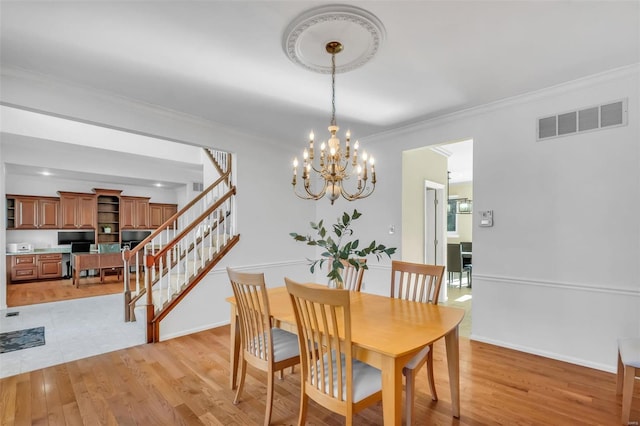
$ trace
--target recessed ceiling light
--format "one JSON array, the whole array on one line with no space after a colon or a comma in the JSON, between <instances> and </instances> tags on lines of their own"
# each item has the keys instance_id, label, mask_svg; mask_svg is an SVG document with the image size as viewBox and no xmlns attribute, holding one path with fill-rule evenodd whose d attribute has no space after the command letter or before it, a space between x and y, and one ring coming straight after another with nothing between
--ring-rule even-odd
<instances>
[{"instance_id":1,"label":"recessed ceiling light","mask_svg":"<svg viewBox=\"0 0 640 426\"><path fill-rule=\"evenodd\" d=\"M160 183L155 183L154 186L158 187L162 187L163 185Z\"/></svg>"},{"instance_id":2,"label":"recessed ceiling light","mask_svg":"<svg viewBox=\"0 0 640 426\"><path fill-rule=\"evenodd\" d=\"M39 173L44 176L48 176L52 175L52 173L48 171L43 171Z\"/></svg>"}]
</instances>

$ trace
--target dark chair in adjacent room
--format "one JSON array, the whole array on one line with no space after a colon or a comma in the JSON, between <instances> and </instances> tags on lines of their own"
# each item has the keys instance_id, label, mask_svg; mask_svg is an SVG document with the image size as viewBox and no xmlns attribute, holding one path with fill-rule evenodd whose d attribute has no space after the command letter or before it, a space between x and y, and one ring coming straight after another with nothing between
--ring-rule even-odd
<instances>
[{"instance_id":1,"label":"dark chair in adjacent room","mask_svg":"<svg viewBox=\"0 0 640 426\"><path fill-rule=\"evenodd\" d=\"M459 282L461 288L462 278L462 271L463 273L462 265L460 244L456 243L448 243L447 246L447 263L448 281L450 285L452 281L454 272L459 274Z\"/></svg>"},{"instance_id":2,"label":"dark chair in adjacent room","mask_svg":"<svg viewBox=\"0 0 640 426\"><path fill-rule=\"evenodd\" d=\"M467 272L468 283L468 287L472 287L472 242L460 242L461 258L461 264L463 271Z\"/></svg>"}]
</instances>

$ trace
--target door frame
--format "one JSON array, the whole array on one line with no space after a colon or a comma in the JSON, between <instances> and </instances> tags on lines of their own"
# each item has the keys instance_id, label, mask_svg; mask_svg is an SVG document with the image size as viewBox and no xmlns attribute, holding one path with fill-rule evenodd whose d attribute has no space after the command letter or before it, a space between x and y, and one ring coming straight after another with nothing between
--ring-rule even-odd
<instances>
[{"instance_id":1,"label":"door frame","mask_svg":"<svg viewBox=\"0 0 640 426\"><path fill-rule=\"evenodd\" d=\"M423 211L424 233L424 263L433 264L446 265L446 244L447 240L446 225L446 208L447 202L446 189L446 185L432 181L424 180L424 189L425 193ZM441 300L443 301L447 299L446 290L441 292ZM432 190L438 203L432 203L433 198L428 193ZM431 260L430 253L435 255L435 262ZM435 244L430 244L431 241L435 241Z\"/></svg>"}]
</instances>

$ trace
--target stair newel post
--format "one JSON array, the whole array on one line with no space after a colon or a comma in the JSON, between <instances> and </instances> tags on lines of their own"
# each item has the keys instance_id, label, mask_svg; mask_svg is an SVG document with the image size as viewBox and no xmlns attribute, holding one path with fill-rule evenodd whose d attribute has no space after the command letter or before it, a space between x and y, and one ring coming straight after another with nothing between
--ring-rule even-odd
<instances>
[{"instance_id":1,"label":"stair newel post","mask_svg":"<svg viewBox=\"0 0 640 426\"><path fill-rule=\"evenodd\" d=\"M146 307L147 329L146 333L147 337L147 343L157 342L159 339L156 335L156 331L152 320L155 315L155 310L153 302L153 297L151 285L151 278L147 272L150 267L154 271L154 258L152 254L148 254L146 246L144 249L145 269L145 278L146 300Z\"/></svg>"},{"instance_id":2,"label":"stair newel post","mask_svg":"<svg viewBox=\"0 0 640 426\"><path fill-rule=\"evenodd\" d=\"M126 246L122 253L123 263L124 269L123 273L124 289L124 297L125 309L124 316L125 322L130 322L132 314L132 308L130 307L131 297L130 283L129 270L129 248Z\"/></svg>"}]
</instances>

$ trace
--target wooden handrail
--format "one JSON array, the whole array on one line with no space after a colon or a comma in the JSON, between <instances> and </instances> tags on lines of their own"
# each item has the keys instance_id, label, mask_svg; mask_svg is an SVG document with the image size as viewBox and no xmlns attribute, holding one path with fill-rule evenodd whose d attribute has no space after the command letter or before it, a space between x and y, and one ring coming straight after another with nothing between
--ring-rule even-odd
<instances>
[{"instance_id":1,"label":"wooden handrail","mask_svg":"<svg viewBox=\"0 0 640 426\"><path fill-rule=\"evenodd\" d=\"M202 148L205 150L207 156L208 156L214 167L217 171L219 175L223 175L227 174L220 166L217 160L212 153L210 149L206 148ZM227 170L230 170L230 166L231 165L227 164ZM231 185L230 184L229 180L226 181L227 185Z\"/></svg>"},{"instance_id":2,"label":"wooden handrail","mask_svg":"<svg viewBox=\"0 0 640 426\"><path fill-rule=\"evenodd\" d=\"M159 322L220 260L239 240L239 236L236 232L233 218L229 218L235 206L236 187L231 185L231 154L223 154L219 163L207 149L217 171L224 172L210 185L132 249L124 249L122 255L125 265L125 321L135 320L134 308L136 303L146 296L147 338L156 341L159 337ZM132 299L129 265L133 263L144 268L144 282L141 289L138 273L135 280L137 292ZM214 251L208 251L206 256L196 251L200 245L205 243L205 239L215 237ZM144 253L144 258L138 254ZM226 172L224 166L227 162Z\"/></svg>"},{"instance_id":3,"label":"wooden handrail","mask_svg":"<svg viewBox=\"0 0 640 426\"><path fill-rule=\"evenodd\" d=\"M203 221L209 215L223 204L227 199L236 194L236 188L234 185L230 190L217 201L208 208L199 216L195 219L177 235L173 238L171 243L169 243L153 255L147 255L145 261L145 265L149 267L153 266L158 258L162 257L165 253L171 249L191 231Z\"/></svg>"},{"instance_id":4,"label":"wooden handrail","mask_svg":"<svg viewBox=\"0 0 640 426\"><path fill-rule=\"evenodd\" d=\"M230 169L227 173L219 178L199 195L186 205L180 210L169 218L165 223L173 223L180 216L190 209L194 205L205 197L212 190L226 179L230 173ZM133 249L129 250L127 259L125 260L129 261L151 241L165 230L164 224L158 228L142 241Z\"/></svg>"}]
</instances>

